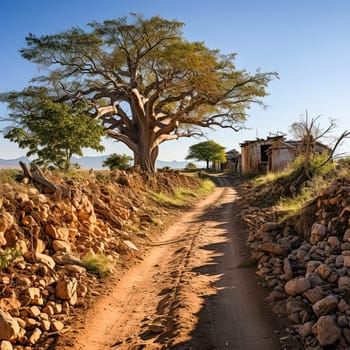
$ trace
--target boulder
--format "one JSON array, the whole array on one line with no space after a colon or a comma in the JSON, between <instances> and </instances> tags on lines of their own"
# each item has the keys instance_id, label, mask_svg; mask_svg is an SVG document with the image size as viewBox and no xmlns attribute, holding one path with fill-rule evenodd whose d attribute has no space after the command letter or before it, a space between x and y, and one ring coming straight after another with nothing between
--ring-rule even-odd
<instances>
[{"instance_id":1,"label":"boulder","mask_svg":"<svg viewBox=\"0 0 350 350\"><path fill-rule=\"evenodd\" d=\"M311 288L311 284L309 280L307 278L303 277L298 277L288 281L285 286L285 290L287 294L291 296L295 296L301 294L305 292L309 289Z\"/></svg>"},{"instance_id":2,"label":"boulder","mask_svg":"<svg viewBox=\"0 0 350 350\"><path fill-rule=\"evenodd\" d=\"M20 328L17 322L10 314L5 311L0 309L0 340L11 340L16 338L20 331Z\"/></svg>"},{"instance_id":3,"label":"boulder","mask_svg":"<svg viewBox=\"0 0 350 350\"><path fill-rule=\"evenodd\" d=\"M55 291L56 297L63 300L68 300L72 298L76 293L77 285L77 279L73 277L67 277L63 276L58 280Z\"/></svg>"},{"instance_id":4,"label":"boulder","mask_svg":"<svg viewBox=\"0 0 350 350\"><path fill-rule=\"evenodd\" d=\"M341 276L338 280L338 288L342 290L349 291L350 291L350 277L346 276Z\"/></svg>"},{"instance_id":5,"label":"boulder","mask_svg":"<svg viewBox=\"0 0 350 350\"><path fill-rule=\"evenodd\" d=\"M326 315L337 309L338 304L338 300L336 296L332 295L330 295L326 297L317 301L312 307L314 313L318 316Z\"/></svg>"},{"instance_id":6,"label":"boulder","mask_svg":"<svg viewBox=\"0 0 350 350\"><path fill-rule=\"evenodd\" d=\"M13 350L13 346L12 346L11 342L4 340L2 341L0 341L0 350Z\"/></svg>"},{"instance_id":7,"label":"boulder","mask_svg":"<svg viewBox=\"0 0 350 350\"><path fill-rule=\"evenodd\" d=\"M331 316L321 316L315 324L313 325L312 330L316 337L320 345L323 346L333 345L340 339L341 333L340 329L339 328L336 324L334 320Z\"/></svg>"},{"instance_id":8,"label":"boulder","mask_svg":"<svg viewBox=\"0 0 350 350\"><path fill-rule=\"evenodd\" d=\"M332 273L332 269L326 264L320 264L315 270L315 271L322 279L327 280L331 273Z\"/></svg>"},{"instance_id":9,"label":"boulder","mask_svg":"<svg viewBox=\"0 0 350 350\"><path fill-rule=\"evenodd\" d=\"M303 293L303 296L312 304L316 303L316 302L324 297L324 293L322 288L319 286L318 286L311 289L310 289Z\"/></svg>"},{"instance_id":10,"label":"boulder","mask_svg":"<svg viewBox=\"0 0 350 350\"><path fill-rule=\"evenodd\" d=\"M318 223L314 223L312 226L311 230L310 243L313 245L317 244L318 242L322 240L326 233L326 226Z\"/></svg>"},{"instance_id":11,"label":"boulder","mask_svg":"<svg viewBox=\"0 0 350 350\"><path fill-rule=\"evenodd\" d=\"M258 250L261 251L277 255L286 255L287 251L285 247L279 244L275 243L263 243L258 246Z\"/></svg>"}]
</instances>

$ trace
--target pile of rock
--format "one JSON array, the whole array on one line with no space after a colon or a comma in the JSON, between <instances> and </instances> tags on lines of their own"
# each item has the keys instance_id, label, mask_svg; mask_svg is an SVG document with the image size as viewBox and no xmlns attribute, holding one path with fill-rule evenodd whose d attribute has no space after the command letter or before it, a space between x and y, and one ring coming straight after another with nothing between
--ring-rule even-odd
<instances>
[{"instance_id":1,"label":"pile of rock","mask_svg":"<svg viewBox=\"0 0 350 350\"><path fill-rule=\"evenodd\" d=\"M290 335L300 343L300 349L320 349L329 346L333 349L350 349L350 180L336 180L327 190L323 191L313 204L315 209L311 212L305 209L306 214L300 216L283 224L277 224L274 219L275 214L272 208L264 209L246 206L241 214L249 229L249 236L248 243L252 250L252 257L258 261L257 275L264 279L263 284L272 289L268 299L271 304L273 311L281 317L286 316L293 325L290 329ZM311 223L303 226L303 232L300 231L300 221Z\"/></svg>"},{"instance_id":2,"label":"pile of rock","mask_svg":"<svg viewBox=\"0 0 350 350\"><path fill-rule=\"evenodd\" d=\"M7 266L0 266L0 350L23 349L48 349L58 336L68 330L70 319L79 307L86 307L86 297L96 294L93 287L100 283L95 275L88 273L82 263L82 258L88 254L104 254L116 267L126 268L133 258L136 259L140 253L138 248L147 240L147 230L156 218L160 221L166 214L166 210L153 206L151 213L146 195L147 188L156 189L158 185L164 187L170 183L172 189L178 183L194 187L198 185L198 181L178 174L168 176L160 174L154 183L144 179L142 174L116 171L109 176L90 174L89 179L68 179L53 177L54 182L64 195L57 198L55 193L42 193L34 186L0 184L0 262L7 250L11 249L20 255Z\"/></svg>"}]
</instances>

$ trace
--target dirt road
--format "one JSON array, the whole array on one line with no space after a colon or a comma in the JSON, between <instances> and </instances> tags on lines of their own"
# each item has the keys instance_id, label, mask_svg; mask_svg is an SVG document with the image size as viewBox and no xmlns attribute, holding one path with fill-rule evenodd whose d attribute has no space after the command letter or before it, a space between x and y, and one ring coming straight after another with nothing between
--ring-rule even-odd
<instances>
[{"instance_id":1,"label":"dirt road","mask_svg":"<svg viewBox=\"0 0 350 350\"><path fill-rule=\"evenodd\" d=\"M160 241L151 250L149 255L140 263L129 271L117 284L111 293L99 301L87 316L87 325L80 331L75 343L75 349L84 350L126 349L130 350L143 349L199 349L272 350L280 348L278 342L274 337L274 329L264 302L262 291L258 289L253 269L238 266L249 258L244 242L244 234L239 224L237 200L239 196L229 184L227 179L223 178L219 187L193 210L186 213L165 232Z\"/></svg>"}]
</instances>

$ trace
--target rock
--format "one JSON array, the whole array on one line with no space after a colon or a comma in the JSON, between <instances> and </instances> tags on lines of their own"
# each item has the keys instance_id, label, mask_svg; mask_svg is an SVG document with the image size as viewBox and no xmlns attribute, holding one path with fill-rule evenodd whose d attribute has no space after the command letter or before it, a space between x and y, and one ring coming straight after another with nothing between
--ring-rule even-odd
<instances>
[{"instance_id":1,"label":"rock","mask_svg":"<svg viewBox=\"0 0 350 350\"><path fill-rule=\"evenodd\" d=\"M350 268L350 255L345 255L343 258L343 266L349 268Z\"/></svg>"},{"instance_id":2,"label":"rock","mask_svg":"<svg viewBox=\"0 0 350 350\"><path fill-rule=\"evenodd\" d=\"M332 270L328 265L324 264L321 264L316 268L315 273L319 274L319 275L322 279L327 280L330 275L332 271Z\"/></svg>"},{"instance_id":3,"label":"rock","mask_svg":"<svg viewBox=\"0 0 350 350\"><path fill-rule=\"evenodd\" d=\"M52 246L55 251L60 251L68 253L72 252L71 251L71 247L69 243L65 241L59 240L55 240L52 242Z\"/></svg>"},{"instance_id":4,"label":"rock","mask_svg":"<svg viewBox=\"0 0 350 350\"><path fill-rule=\"evenodd\" d=\"M307 314L309 308L308 305L294 298L290 298L287 302L286 304L286 308L288 319L294 324L300 324L301 322L301 317L300 317L305 311Z\"/></svg>"},{"instance_id":5,"label":"rock","mask_svg":"<svg viewBox=\"0 0 350 350\"><path fill-rule=\"evenodd\" d=\"M13 346L12 345L9 341L4 340L0 342L0 350L13 350Z\"/></svg>"},{"instance_id":6,"label":"rock","mask_svg":"<svg viewBox=\"0 0 350 350\"><path fill-rule=\"evenodd\" d=\"M338 304L338 299L334 295L330 295L326 297L317 301L312 307L313 311L318 316L326 315L333 311L337 308Z\"/></svg>"},{"instance_id":7,"label":"rock","mask_svg":"<svg viewBox=\"0 0 350 350\"><path fill-rule=\"evenodd\" d=\"M36 318L40 315L41 311L39 307L37 306L33 306L28 309L28 314L32 317Z\"/></svg>"},{"instance_id":8,"label":"rock","mask_svg":"<svg viewBox=\"0 0 350 350\"><path fill-rule=\"evenodd\" d=\"M312 287L318 286L322 286L326 284L326 282L316 273L309 273L311 274L306 274L307 279L310 281Z\"/></svg>"},{"instance_id":9,"label":"rock","mask_svg":"<svg viewBox=\"0 0 350 350\"><path fill-rule=\"evenodd\" d=\"M160 324L156 324L156 323L154 324L150 324L149 326L149 330L153 333L160 333L164 331L165 328L166 327Z\"/></svg>"},{"instance_id":10,"label":"rock","mask_svg":"<svg viewBox=\"0 0 350 350\"><path fill-rule=\"evenodd\" d=\"M61 277L57 283L55 291L56 297L63 300L68 300L72 298L76 293L77 285L77 279L73 277L63 277L65 276Z\"/></svg>"},{"instance_id":11,"label":"rock","mask_svg":"<svg viewBox=\"0 0 350 350\"><path fill-rule=\"evenodd\" d=\"M261 230L264 232L270 232L277 229L278 227L278 223L272 222L266 222L261 226Z\"/></svg>"},{"instance_id":12,"label":"rock","mask_svg":"<svg viewBox=\"0 0 350 350\"><path fill-rule=\"evenodd\" d=\"M49 256L45 254L37 253L36 252L35 257L36 262L42 263L43 264L47 266L52 269L54 269L56 264L55 265L55 261Z\"/></svg>"},{"instance_id":13,"label":"rock","mask_svg":"<svg viewBox=\"0 0 350 350\"><path fill-rule=\"evenodd\" d=\"M299 335L303 337L306 337L312 334L312 332L313 322L309 321L299 327Z\"/></svg>"},{"instance_id":14,"label":"rock","mask_svg":"<svg viewBox=\"0 0 350 350\"><path fill-rule=\"evenodd\" d=\"M40 323L42 329L47 332L48 331L50 330L51 326L51 324L49 320L41 320Z\"/></svg>"},{"instance_id":15,"label":"rock","mask_svg":"<svg viewBox=\"0 0 350 350\"><path fill-rule=\"evenodd\" d=\"M132 242L128 240L125 240L123 241L125 245L129 247L131 249L136 251L140 251L139 250Z\"/></svg>"},{"instance_id":16,"label":"rock","mask_svg":"<svg viewBox=\"0 0 350 350\"><path fill-rule=\"evenodd\" d=\"M309 280L306 278L302 277L298 277L293 279L292 279L286 283L285 288L285 290L288 295L295 296L301 294L305 292L309 289L311 288L311 284Z\"/></svg>"},{"instance_id":17,"label":"rock","mask_svg":"<svg viewBox=\"0 0 350 350\"><path fill-rule=\"evenodd\" d=\"M17 322L10 314L5 311L0 309L0 340L11 340L16 338L20 331L20 328Z\"/></svg>"},{"instance_id":18,"label":"rock","mask_svg":"<svg viewBox=\"0 0 350 350\"><path fill-rule=\"evenodd\" d=\"M283 263L283 269L284 273L283 278L287 281L291 280L293 277L293 273L292 268L290 262L288 258L284 258Z\"/></svg>"},{"instance_id":19,"label":"rock","mask_svg":"<svg viewBox=\"0 0 350 350\"><path fill-rule=\"evenodd\" d=\"M39 301L41 297L41 292L39 288L31 287L29 288L28 289L28 296L31 304L36 304L40 305L40 303Z\"/></svg>"},{"instance_id":20,"label":"rock","mask_svg":"<svg viewBox=\"0 0 350 350\"><path fill-rule=\"evenodd\" d=\"M68 265L66 264L73 265L77 265L81 266L82 264L80 259L78 256L71 254L67 254L62 252L58 252L53 255L53 258L58 265Z\"/></svg>"},{"instance_id":21,"label":"rock","mask_svg":"<svg viewBox=\"0 0 350 350\"><path fill-rule=\"evenodd\" d=\"M349 291L350 291L350 277L346 276L341 276L338 280L338 288L342 290Z\"/></svg>"},{"instance_id":22,"label":"rock","mask_svg":"<svg viewBox=\"0 0 350 350\"><path fill-rule=\"evenodd\" d=\"M317 286L304 292L303 295L311 304L313 304L324 297L324 293L322 288L319 286Z\"/></svg>"},{"instance_id":23,"label":"rock","mask_svg":"<svg viewBox=\"0 0 350 350\"><path fill-rule=\"evenodd\" d=\"M6 246L7 242L6 238L4 237L4 233L1 233L0 231L0 246Z\"/></svg>"},{"instance_id":24,"label":"rock","mask_svg":"<svg viewBox=\"0 0 350 350\"><path fill-rule=\"evenodd\" d=\"M41 336L42 332L40 329L41 328L35 328L33 332L32 333L29 338L29 342L34 345L35 344L37 343Z\"/></svg>"},{"instance_id":25,"label":"rock","mask_svg":"<svg viewBox=\"0 0 350 350\"><path fill-rule=\"evenodd\" d=\"M344 299L341 299L339 303L338 304L338 308L341 313L345 313L350 310L350 307Z\"/></svg>"},{"instance_id":26,"label":"rock","mask_svg":"<svg viewBox=\"0 0 350 350\"><path fill-rule=\"evenodd\" d=\"M69 231L68 229L64 227L60 227L58 228L51 224L47 224L45 227L45 233L47 234L56 240L68 241L69 235Z\"/></svg>"},{"instance_id":27,"label":"rock","mask_svg":"<svg viewBox=\"0 0 350 350\"><path fill-rule=\"evenodd\" d=\"M11 342L4 340L2 341L0 341L0 350L13 350L13 346Z\"/></svg>"},{"instance_id":28,"label":"rock","mask_svg":"<svg viewBox=\"0 0 350 350\"><path fill-rule=\"evenodd\" d=\"M339 327L344 328L348 326L349 324L349 323L346 316L344 315L340 315L337 319L337 323Z\"/></svg>"},{"instance_id":29,"label":"rock","mask_svg":"<svg viewBox=\"0 0 350 350\"><path fill-rule=\"evenodd\" d=\"M336 324L334 320L331 316L321 316L315 324L313 325L312 330L321 346L333 345L334 344L338 341L341 335L340 329L339 328Z\"/></svg>"},{"instance_id":30,"label":"rock","mask_svg":"<svg viewBox=\"0 0 350 350\"><path fill-rule=\"evenodd\" d=\"M321 263L320 261L310 260L312 261L308 261L306 265L306 273L308 274L313 273L316 269Z\"/></svg>"},{"instance_id":31,"label":"rock","mask_svg":"<svg viewBox=\"0 0 350 350\"><path fill-rule=\"evenodd\" d=\"M348 228L345 232L343 236L343 241L345 241L350 242L350 228Z\"/></svg>"},{"instance_id":32,"label":"rock","mask_svg":"<svg viewBox=\"0 0 350 350\"><path fill-rule=\"evenodd\" d=\"M81 274L85 274L86 273L86 269L82 266L76 265L67 264L63 267L65 267L65 269L71 272L81 275Z\"/></svg>"},{"instance_id":33,"label":"rock","mask_svg":"<svg viewBox=\"0 0 350 350\"><path fill-rule=\"evenodd\" d=\"M310 239L310 243L313 245L317 244L325 235L326 233L326 226L323 225L318 223L315 223L312 225Z\"/></svg>"},{"instance_id":34,"label":"rock","mask_svg":"<svg viewBox=\"0 0 350 350\"><path fill-rule=\"evenodd\" d=\"M53 332L57 332L61 331L64 327L64 324L60 321L53 321L51 324L51 329Z\"/></svg>"},{"instance_id":35,"label":"rock","mask_svg":"<svg viewBox=\"0 0 350 350\"><path fill-rule=\"evenodd\" d=\"M276 255L285 255L287 254L287 250L283 245L275 243L267 243L269 242L258 245L257 249L260 251Z\"/></svg>"},{"instance_id":36,"label":"rock","mask_svg":"<svg viewBox=\"0 0 350 350\"><path fill-rule=\"evenodd\" d=\"M327 241L330 245L331 246L335 248L341 247L340 246L340 242L338 238L339 237L334 236L330 236Z\"/></svg>"},{"instance_id":37,"label":"rock","mask_svg":"<svg viewBox=\"0 0 350 350\"><path fill-rule=\"evenodd\" d=\"M342 267L344 264L344 256L340 255L338 255L335 260L335 263L336 267Z\"/></svg>"}]
</instances>

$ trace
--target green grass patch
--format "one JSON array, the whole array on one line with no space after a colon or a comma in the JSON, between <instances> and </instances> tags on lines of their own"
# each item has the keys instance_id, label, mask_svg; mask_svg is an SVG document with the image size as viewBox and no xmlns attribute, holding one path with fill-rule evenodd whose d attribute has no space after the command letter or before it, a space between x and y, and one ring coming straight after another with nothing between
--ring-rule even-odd
<instances>
[{"instance_id":1,"label":"green grass patch","mask_svg":"<svg viewBox=\"0 0 350 350\"><path fill-rule=\"evenodd\" d=\"M0 172L0 184L6 184L4 183L15 184L16 182L16 178L20 172L19 170L15 169L1 169Z\"/></svg>"},{"instance_id":2,"label":"green grass patch","mask_svg":"<svg viewBox=\"0 0 350 350\"><path fill-rule=\"evenodd\" d=\"M86 269L88 272L96 275L100 278L104 278L113 273L113 263L110 257L107 256L103 254L99 254L89 253L82 259L82 264Z\"/></svg>"},{"instance_id":3,"label":"green grass patch","mask_svg":"<svg viewBox=\"0 0 350 350\"><path fill-rule=\"evenodd\" d=\"M206 179L201 181L200 187L196 189L191 189L180 187L173 189L171 193L165 193L163 192L157 193L153 191L150 191L152 198L156 200L158 203L177 207L181 207L190 204L195 200L204 196L210 192L215 188L215 184L210 180Z\"/></svg>"}]
</instances>

